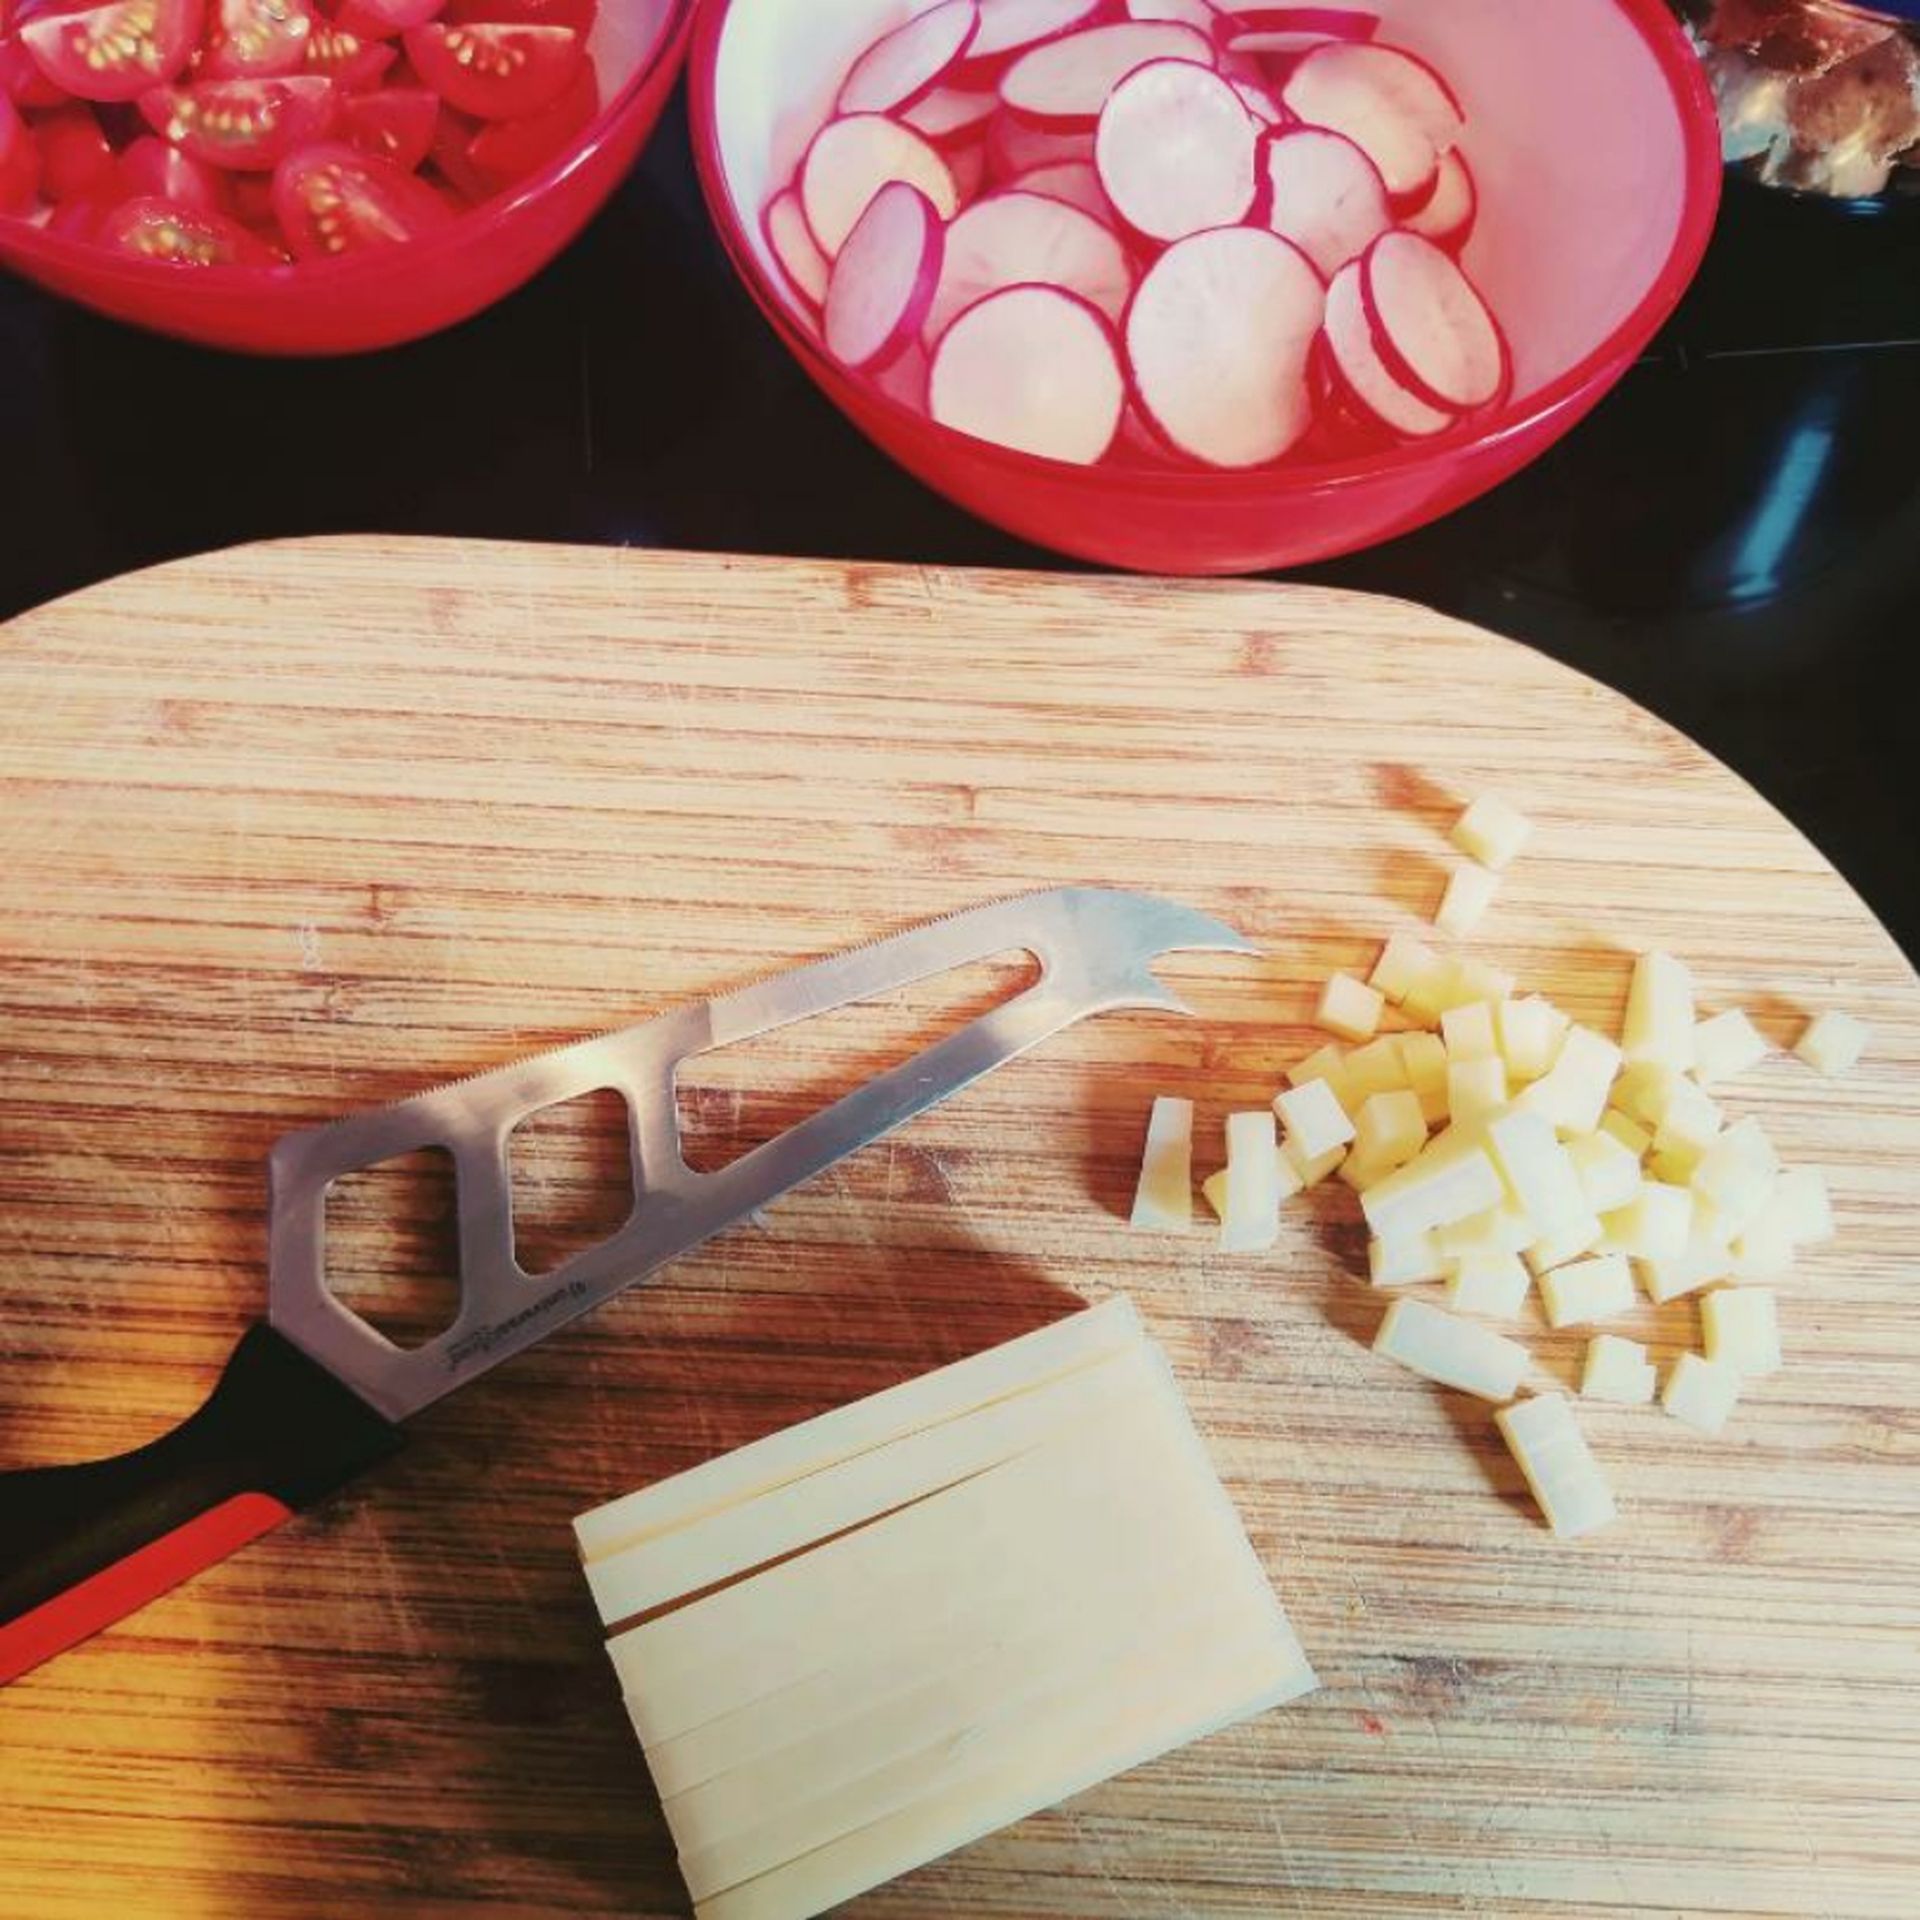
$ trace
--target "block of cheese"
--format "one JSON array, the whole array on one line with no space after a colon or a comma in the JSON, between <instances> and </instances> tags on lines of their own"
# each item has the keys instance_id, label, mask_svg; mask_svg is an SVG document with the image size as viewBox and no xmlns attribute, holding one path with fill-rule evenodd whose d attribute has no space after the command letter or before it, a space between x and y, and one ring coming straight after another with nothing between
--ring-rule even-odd
<instances>
[{"instance_id":1,"label":"block of cheese","mask_svg":"<svg viewBox=\"0 0 1920 1920\"><path fill-rule=\"evenodd\" d=\"M1743 1376L1729 1364L1707 1360L1692 1352L1682 1352L1669 1373L1662 1395L1662 1405L1675 1417L1709 1437L1720 1433L1738 1400Z\"/></svg>"},{"instance_id":2,"label":"block of cheese","mask_svg":"<svg viewBox=\"0 0 1920 1920\"><path fill-rule=\"evenodd\" d=\"M1431 972L1437 962L1437 956L1421 941L1406 933L1395 933L1385 942L1382 953L1367 982L1394 1004L1400 1004L1419 978Z\"/></svg>"},{"instance_id":3,"label":"block of cheese","mask_svg":"<svg viewBox=\"0 0 1920 1920\"><path fill-rule=\"evenodd\" d=\"M1578 1260L1543 1273L1538 1283L1550 1326L1558 1330L1630 1313L1637 1302L1632 1276L1626 1256L1615 1254Z\"/></svg>"},{"instance_id":4,"label":"block of cheese","mask_svg":"<svg viewBox=\"0 0 1920 1920\"><path fill-rule=\"evenodd\" d=\"M1760 1287L1715 1290L1701 1301L1701 1318L1706 1356L1711 1361L1725 1364L1746 1377L1760 1377L1778 1371L1782 1363L1775 1294Z\"/></svg>"},{"instance_id":5,"label":"block of cheese","mask_svg":"<svg viewBox=\"0 0 1920 1920\"><path fill-rule=\"evenodd\" d=\"M1669 954L1655 951L1642 954L1635 964L1623 1028L1623 1048L1626 1060L1634 1064L1658 1064L1682 1073L1694 1067L1695 1010L1692 978L1686 966Z\"/></svg>"},{"instance_id":6,"label":"block of cheese","mask_svg":"<svg viewBox=\"0 0 1920 1920\"><path fill-rule=\"evenodd\" d=\"M1589 1341L1580 1387L1581 1396L1623 1404L1647 1404L1654 1398L1658 1372L1642 1343L1603 1332Z\"/></svg>"},{"instance_id":7,"label":"block of cheese","mask_svg":"<svg viewBox=\"0 0 1920 1920\"><path fill-rule=\"evenodd\" d=\"M1494 1401L1511 1400L1530 1362L1527 1350L1515 1342L1417 1299L1401 1298L1389 1310L1373 1342L1375 1351L1434 1381Z\"/></svg>"},{"instance_id":8,"label":"block of cheese","mask_svg":"<svg viewBox=\"0 0 1920 1920\"><path fill-rule=\"evenodd\" d=\"M1570 1402L1560 1394L1536 1395L1500 1411L1495 1419L1555 1535L1572 1538L1592 1532L1617 1517L1613 1496L1582 1434Z\"/></svg>"},{"instance_id":9,"label":"block of cheese","mask_svg":"<svg viewBox=\"0 0 1920 1920\"><path fill-rule=\"evenodd\" d=\"M1439 930L1454 939L1464 939L1475 929L1491 904L1498 890L1498 874L1472 860L1455 867L1450 875L1434 923Z\"/></svg>"},{"instance_id":10,"label":"block of cheese","mask_svg":"<svg viewBox=\"0 0 1920 1920\"><path fill-rule=\"evenodd\" d=\"M1279 1209L1288 1192L1297 1189L1300 1180L1291 1172L1283 1175L1274 1112L1269 1108L1227 1115L1225 1126L1228 1163L1223 1209L1218 1208L1221 1224L1218 1246L1224 1251L1247 1252L1272 1248L1279 1235Z\"/></svg>"},{"instance_id":11,"label":"block of cheese","mask_svg":"<svg viewBox=\"0 0 1920 1920\"><path fill-rule=\"evenodd\" d=\"M1135 1229L1184 1232L1192 1223L1192 1146L1193 1106L1191 1100L1159 1095L1153 1103L1130 1222Z\"/></svg>"},{"instance_id":12,"label":"block of cheese","mask_svg":"<svg viewBox=\"0 0 1920 1920\"><path fill-rule=\"evenodd\" d=\"M1468 1132L1452 1130L1433 1139L1416 1158L1367 1188L1361 1203L1369 1228L1379 1238L1397 1238L1462 1221L1498 1205L1507 1193L1489 1155Z\"/></svg>"},{"instance_id":13,"label":"block of cheese","mask_svg":"<svg viewBox=\"0 0 1920 1920\"><path fill-rule=\"evenodd\" d=\"M1795 1042L1794 1053L1824 1075L1836 1077L1851 1071L1858 1062L1871 1038L1871 1028L1853 1015L1837 1010L1826 1010L1814 1017Z\"/></svg>"},{"instance_id":14,"label":"block of cheese","mask_svg":"<svg viewBox=\"0 0 1920 1920\"><path fill-rule=\"evenodd\" d=\"M1476 860L1495 870L1505 869L1519 853L1531 833L1531 821L1497 794L1484 794L1475 798L1450 830L1454 843Z\"/></svg>"},{"instance_id":15,"label":"block of cheese","mask_svg":"<svg viewBox=\"0 0 1920 1920\"><path fill-rule=\"evenodd\" d=\"M1704 1085L1709 1086L1749 1071L1767 1058L1772 1049L1742 1009L1730 1009L1696 1024L1694 1041L1694 1076Z\"/></svg>"},{"instance_id":16,"label":"block of cheese","mask_svg":"<svg viewBox=\"0 0 1920 1920\"><path fill-rule=\"evenodd\" d=\"M1519 1313L1531 1285L1531 1277L1524 1263L1513 1253L1471 1255L1454 1263L1446 1294L1448 1305L1456 1312L1509 1320Z\"/></svg>"},{"instance_id":17,"label":"block of cheese","mask_svg":"<svg viewBox=\"0 0 1920 1920\"><path fill-rule=\"evenodd\" d=\"M1384 997L1379 991L1345 973L1336 973L1325 983L1315 1016L1318 1025L1346 1040L1360 1042L1371 1040L1377 1031L1384 1006Z\"/></svg>"},{"instance_id":18,"label":"block of cheese","mask_svg":"<svg viewBox=\"0 0 1920 1920\"><path fill-rule=\"evenodd\" d=\"M659 1791L697 1914L720 1920L806 1920L926 1861L1212 1730L1311 1690L1314 1676L1161 1357L1131 1316L1103 1308L744 1449L748 1464L715 1463L584 1517L578 1528L593 1596L616 1632L608 1648Z\"/></svg>"}]
</instances>

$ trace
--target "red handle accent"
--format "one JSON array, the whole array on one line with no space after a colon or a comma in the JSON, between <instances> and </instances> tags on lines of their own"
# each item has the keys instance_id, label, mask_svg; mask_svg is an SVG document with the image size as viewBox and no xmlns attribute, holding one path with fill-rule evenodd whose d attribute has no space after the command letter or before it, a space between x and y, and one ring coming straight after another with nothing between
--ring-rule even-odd
<instances>
[{"instance_id":1,"label":"red handle accent","mask_svg":"<svg viewBox=\"0 0 1920 1920\"><path fill-rule=\"evenodd\" d=\"M129 1614L290 1518L291 1510L279 1500L260 1492L236 1494L0 1628L0 1687Z\"/></svg>"}]
</instances>

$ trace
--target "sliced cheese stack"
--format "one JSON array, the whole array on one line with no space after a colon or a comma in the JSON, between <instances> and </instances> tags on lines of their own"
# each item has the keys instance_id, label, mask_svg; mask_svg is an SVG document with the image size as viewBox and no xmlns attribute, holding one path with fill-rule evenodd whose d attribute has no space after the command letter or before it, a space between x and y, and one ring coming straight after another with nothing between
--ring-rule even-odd
<instances>
[{"instance_id":1,"label":"sliced cheese stack","mask_svg":"<svg viewBox=\"0 0 1920 1920\"><path fill-rule=\"evenodd\" d=\"M700 1920L802 1920L1172 1748L1311 1690L1315 1679L1158 1351L1121 1299L776 1435L580 1517L575 1526L589 1582Z\"/></svg>"}]
</instances>

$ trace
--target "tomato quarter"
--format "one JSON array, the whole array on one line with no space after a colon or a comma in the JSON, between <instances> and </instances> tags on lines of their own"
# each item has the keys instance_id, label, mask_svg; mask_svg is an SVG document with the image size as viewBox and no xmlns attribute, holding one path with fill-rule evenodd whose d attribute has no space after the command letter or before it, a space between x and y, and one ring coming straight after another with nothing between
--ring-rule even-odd
<instances>
[{"instance_id":1,"label":"tomato quarter","mask_svg":"<svg viewBox=\"0 0 1920 1920\"><path fill-rule=\"evenodd\" d=\"M41 191L54 202L110 190L116 170L115 154L90 107L75 102L39 117L34 128L41 159Z\"/></svg>"},{"instance_id":2,"label":"tomato quarter","mask_svg":"<svg viewBox=\"0 0 1920 1920\"><path fill-rule=\"evenodd\" d=\"M335 12L335 25L366 39L393 38L438 16L445 0L342 0Z\"/></svg>"},{"instance_id":3,"label":"tomato quarter","mask_svg":"<svg viewBox=\"0 0 1920 1920\"><path fill-rule=\"evenodd\" d=\"M184 206L222 213L231 212L227 174L147 133L133 141L120 156L119 170L125 193L170 200Z\"/></svg>"},{"instance_id":4,"label":"tomato quarter","mask_svg":"<svg viewBox=\"0 0 1920 1920\"><path fill-rule=\"evenodd\" d=\"M127 101L180 72L192 52L202 24L202 0L118 0L74 14L41 14L20 27L21 40L46 78L69 94L94 101Z\"/></svg>"},{"instance_id":5,"label":"tomato quarter","mask_svg":"<svg viewBox=\"0 0 1920 1920\"><path fill-rule=\"evenodd\" d=\"M379 91L352 96L342 103L339 132L348 143L365 152L376 155L409 172L421 166L431 146L440 109L438 97L424 88L387 87Z\"/></svg>"},{"instance_id":6,"label":"tomato quarter","mask_svg":"<svg viewBox=\"0 0 1920 1920\"><path fill-rule=\"evenodd\" d=\"M444 17L452 25L491 24L522 24L571 27L585 36L597 16L597 0L448 0Z\"/></svg>"},{"instance_id":7,"label":"tomato quarter","mask_svg":"<svg viewBox=\"0 0 1920 1920\"><path fill-rule=\"evenodd\" d=\"M333 79L344 91L357 92L375 86L398 57L398 49L386 40L368 39L333 24L318 23L306 49L305 71Z\"/></svg>"},{"instance_id":8,"label":"tomato quarter","mask_svg":"<svg viewBox=\"0 0 1920 1920\"><path fill-rule=\"evenodd\" d=\"M71 97L66 90L50 81L19 40L0 36L0 96L23 108L40 108L58 106Z\"/></svg>"},{"instance_id":9,"label":"tomato quarter","mask_svg":"<svg viewBox=\"0 0 1920 1920\"><path fill-rule=\"evenodd\" d=\"M596 117L599 101L597 80L590 63L583 62L577 77L560 99L541 113L515 120L494 121L483 125L468 146L468 156L476 169L501 186L529 175L572 146Z\"/></svg>"},{"instance_id":10,"label":"tomato quarter","mask_svg":"<svg viewBox=\"0 0 1920 1920\"><path fill-rule=\"evenodd\" d=\"M301 67L316 23L306 0L214 0L202 54L192 69L196 79L269 78L294 72Z\"/></svg>"},{"instance_id":11,"label":"tomato quarter","mask_svg":"<svg viewBox=\"0 0 1920 1920\"><path fill-rule=\"evenodd\" d=\"M366 249L405 243L446 225L454 217L445 202L423 181L382 159L335 142L313 143L288 157L274 173L273 202L282 233L297 259L327 259Z\"/></svg>"},{"instance_id":12,"label":"tomato quarter","mask_svg":"<svg viewBox=\"0 0 1920 1920\"><path fill-rule=\"evenodd\" d=\"M155 131L183 151L212 165L242 170L270 170L291 150L324 133L331 126L337 106L334 82L321 76L296 75L267 80L215 81L188 88L158 87L141 96L140 110Z\"/></svg>"},{"instance_id":13,"label":"tomato quarter","mask_svg":"<svg viewBox=\"0 0 1920 1920\"><path fill-rule=\"evenodd\" d=\"M513 119L535 114L554 104L573 82L584 57L581 35L572 28L519 25L451 26L432 24L410 30L404 37L408 55L423 82L456 109L484 119Z\"/></svg>"},{"instance_id":14,"label":"tomato quarter","mask_svg":"<svg viewBox=\"0 0 1920 1920\"><path fill-rule=\"evenodd\" d=\"M279 257L266 244L237 223L220 214L151 196L126 201L103 220L95 236L102 244L134 257L179 266L272 265Z\"/></svg>"}]
</instances>

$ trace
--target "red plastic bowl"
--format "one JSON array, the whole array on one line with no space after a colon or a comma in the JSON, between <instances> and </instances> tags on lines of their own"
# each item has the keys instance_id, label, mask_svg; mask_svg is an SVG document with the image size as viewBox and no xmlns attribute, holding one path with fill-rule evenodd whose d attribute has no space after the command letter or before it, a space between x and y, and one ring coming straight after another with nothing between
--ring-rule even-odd
<instances>
[{"instance_id":1,"label":"red plastic bowl","mask_svg":"<svg viewBox=\"0 0 1920 1920\"><path fill-rule=\"evenodd\" d=\"M1050 548L1108 564L1162 572L1241 572L1310 562L1399 535L1466 503L1541 454L1608 392L1675 306L1700 262L1717 207L1721 176L1716 112L1698 62L1662 0L1563 0L1552 8L1495 0L1368 0L1383 17L1380 36L1427 56L1452 81L1470 116L1466 148L1480 188L1480 217L1464 258L1510 332L1515 382L1504 404L1433 440L1345 460L1236 472L1076 467L992 446L938 425L827 359L768 252L759 214L771 189L787 179L854 51L931 0L707 0L694 35L689 87L696 160L720 235L751 293L811 377L866 434L924 482L993 523Z\"/></svg>"},{"instance_id":2,"label":"red plastic bowl","mask_svg":"<svg viewBox=\"0 0 1920 1920\"><path fill-rule=\"evenodd\" d=\"M0 216L0 265L117 319L205 344L260 354L339 354L386 347L427 334L469 317L523 284L574 239L628 172L661 113L685 57L695 0L611 0L602 8L591 42L608 102L572 150L439 233L409 245L299 266L183 268L118 256L73 238Z\"/></svg>"}]
</instances>

